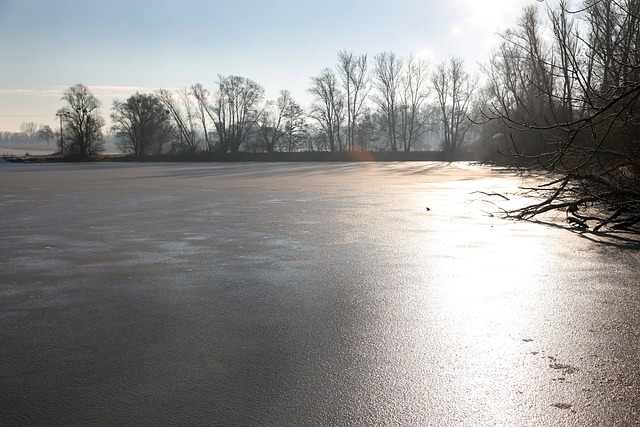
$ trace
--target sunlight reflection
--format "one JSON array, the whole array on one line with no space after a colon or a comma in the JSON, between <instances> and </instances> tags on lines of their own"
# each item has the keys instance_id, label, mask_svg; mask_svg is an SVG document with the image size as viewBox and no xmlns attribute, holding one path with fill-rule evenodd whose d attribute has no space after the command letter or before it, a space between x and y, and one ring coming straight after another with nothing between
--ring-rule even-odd
<instances>
[{"instance_id":1,"label":"sunlight reflection","mask_svg":"<svg viewBox=\"0 0 640 427\"><path fill-rule=\"evenodd\" d=\"M513 369L524 364L527 352L523 345L532 336L539 335L541 307L537 306L541 299L532 295L540 292L539 286L548 266L545 248L541 240L526 237L526 224L505 223L500 226L476 226L473 230L461 230L450 234L444 253L433 247L426 248L425 258L431 260L425 263L435 281L428 286L434 287L429 294L437 300L429 302L436 305L443 326L440 335L447 352L456 355L455 367L449 367L451 377L460 383L459 389L465 390L464 395L456 396L456 401L468 408L483 412L492 407L495 414L486 414L496 422L501 422L505 412L512 412L518 404L517 396L529 381L530 373L525 369ZM504 386L495 385L496 378L503 378Z\"/></svg>"},{"instance_id":2,"label":"sunlight reflection","mask_svg":"<svg viewBox=\"0 0 640 427\"><path fill-rule=\"evenodd\" d=\"M523 403L523 391L532 386L538 373L532 370L529 341L544 334L546 310L545 299L549 284L554 282L553 271L561 265L550 257L544 230L533 224L511 221L487 214L485 207L473 202L475 195L470 193L479 188L489 188L499 192L515 190L517 182L501 182L501 187L478 181L471 183L462 179L451 179L442 189L439 182L426 185L431 211L416 218L414 228L423 232L407 241L407 252L413 252L421 272L416 279L415 296L422 300L417 305L424 330L415 334L425 336L434 348L422 355L422 362L431 375L450 380L450 388L441 390L442 398L448 402L454 420L473 419L473 413L484 412L487 424L518 423L518 409ZM449 363L440 362L431 352L445 355ZM433 387L426 379L424 386ZM476 168L475 173L484 173ZM505 419L507 413L512 419ZM425 199L420 198L416 205Z\"/></svg>"}]
</instances>

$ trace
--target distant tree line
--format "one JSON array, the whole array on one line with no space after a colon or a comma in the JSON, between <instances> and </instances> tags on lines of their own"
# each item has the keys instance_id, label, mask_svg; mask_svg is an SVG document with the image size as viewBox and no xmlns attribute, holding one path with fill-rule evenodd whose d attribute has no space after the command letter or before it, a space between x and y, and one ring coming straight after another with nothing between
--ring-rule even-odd
<instances>
[{"instance_id":1,"label":"distant tree line","mask_svg":"<svg viewBox=\"0 0 640 427\"><path fill-rule=\"evenodd\" d=\"M42 145L54 144L55 134L51 127L48 125L39 124L34 122L25 122L20 125L20 132L14 132L0 131L0 145L6 147L17 145Z\"/></svg>"},{"instance_id":2,"label":"distant tree line","mask_svg":"<svg viewBox=\"0 0 640 427\"><path fill-rule=\"evenodd\" d=\"M474 81L464 70L462 60L453 57L432 71L424 60L413 57L401 58L390 51L376 55L371 64L367 55L357 55L340 50L335 68L325 68L310 80L309 92L313 100L307 111L297 103L288 90L281 90L277 100L265 100L263 87L246 77L219 75L215 86L211 91L199 83L176 91L160 89L152 93L136 93L127 99L113 101L110 118L121 151L140 157L163 153L196 153L202 151L217 153L254 152L342 151L381 150L408 152L428 148L440 148L453 158L462 145L473 122L471 118L479 113ZM86 86L79 84L67 89L62 98L67 104L55 114L62 120L61 151L68 155L86 156L99 153L103 147L103 127L105 122L99 113L99 102Z\"/></svg>"},{"instance_id":3,"label":"distant tree line","mask_svg":"<svg viewBox=\"0 0 640 427\"><path fill-rule=\"evenodd\" d=\"M140 157L163 153L196 153L200 151L219 153L232 153L240 151L267 152L382 150L407 152L428 148L440 148L453 158L462 145L479 112L474 81L464 69L462 59L450 58L432 71L424 60L413 57L401 58L390 51L376 55L371 65L367 55L356 55L347 51L339 51L336 68L325 68L312 78L308 90L313 100L307 111L297 103L288 90L281 90L277 100L265 100L263 87L246 77L219 75L214 90L209 90L199 83L176 91L162 89L146 94L136 93L127 99L114 101L111 111L111 130L116 134L121 151ZM66 89L62 99L67 103L56 114L62 121L61 151L69 155L85 156L99 153L103 147L102 132L105 121L99 114L99 102L86 86L79 84Z\"/></svg>"}]
</instances>

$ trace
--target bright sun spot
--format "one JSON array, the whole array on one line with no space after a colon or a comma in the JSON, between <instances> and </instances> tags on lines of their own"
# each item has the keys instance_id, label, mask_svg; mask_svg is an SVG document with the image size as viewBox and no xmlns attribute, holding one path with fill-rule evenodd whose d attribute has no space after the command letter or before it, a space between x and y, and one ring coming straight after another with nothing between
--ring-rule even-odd
<instances>
[{"instance_id":1,"label":"bright sun spot","mask_svg":"<svg viewBox=\"0 0 640 427\"><path fill-rule=\"evenodd\" d=\"M517 15L522 8L527 2L525 1L501 0L486 0L482 1L468 0L454 0L454 3L467 23L478 30L485 31L493 31L501 30L514 21L510 18Z\"/></svg>"},{"instance_id":2,"label":"bright sun spot","mask_svg":"<svg viewBox=\"0 0 640 427\"><path fill-rule=\"evenodd\" d=\"M479 30L492 32L501 31L515 24L524 7L529 5L538 6L541 14L545 14L546 6L553 7L559 2L556 0L485 0L481 1L473 0L453 0L453 3L461 17L469 24Z\"/></svg>"},{"instance_id":3,"label":"bright sun spot","mask_svg":"<svg viewBox=\"0 0 640 427\"><path fill-rule=\"evenodd\" d=\"M540 5L539 1L531 0L452 0L452 5L456 9L457 19L451 26L450 36L455 38L457 43L477 43L477 53L480 58L488 57L491 50L500 40L498 33L504 31L515 24L524 7L528 5Z\"/></svg>"}]
</instances>

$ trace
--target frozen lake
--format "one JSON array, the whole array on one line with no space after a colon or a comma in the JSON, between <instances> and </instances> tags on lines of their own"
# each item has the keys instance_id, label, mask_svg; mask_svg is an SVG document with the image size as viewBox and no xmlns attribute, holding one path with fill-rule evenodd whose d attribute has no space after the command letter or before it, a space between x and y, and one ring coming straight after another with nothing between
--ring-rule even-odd
<instances>
[{"instance_id":1,"label":"frozen lake","mask_svg":"<svg viewBox=\"0 0 640 427\"><path fill-rule=\"evenodd\" d=\"M134 163L0 164L0 425L86 426L91 425L353 426L640 426L640 255L637 243L623 238L594 238L552 226L506 220L491 215L495 202L507 208L523 202L514 196L520 179L479 165L428 163L236 164L138 164ZM506 193L510 202L474 191Z\"/></svg>"}]
</instances>

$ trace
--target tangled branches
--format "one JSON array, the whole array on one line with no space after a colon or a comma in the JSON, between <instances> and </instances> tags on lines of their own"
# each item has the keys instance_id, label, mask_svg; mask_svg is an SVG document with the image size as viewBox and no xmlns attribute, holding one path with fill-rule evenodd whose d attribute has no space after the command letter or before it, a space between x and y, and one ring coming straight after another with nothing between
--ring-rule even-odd
<instances>
[{"instance_id":1,"label":"tangled branches","mask_svg":"<svg viewBox=\"0 0 640 427\"><path fill-rule=\"evenodd\" d=\"M566 212L566 221L574 226L586 229L591 228L593 232L598 232L604 227L614 230L628 230L640 223L640 193L636 191L625 193L618 190L615 186L603 185L600 192L594 190L594 186L588 185L589 190L585 190L584 181L573 180L567 176L543 185L525 189L538 195L544 195L542 201L508 212L508 216L520 219L530 219L547 212L561 210ZM593 177L594 180L603 181L601 177Z\"/></svg>"},{"instance_id":2,"label":"tangled branches","mask_svg":"<svg viewBox=\"0 0 640 427\"><path fill-rule=\"evenodd\" d=\"M562 1L556 10L548 9L547 24L555 36L551 44L540 36L544 26L535 8L526 8L517 28L508 31L488 70L492 100L485 112L494 135L505 135L502 151L507 154L506 161L523 167L544 169L556 177L546 184L527 189L543 198L541 202L511 212L510 216L526 219L554 210L566 210L567 221L573 225L598 231L605 227L614 230L634 228L640 221L640 37L640 2L633 0L587 0L579 11L571 11L567 1ZM583 35L577 28L586 29Z\"/></svg>"}]
</instances>

